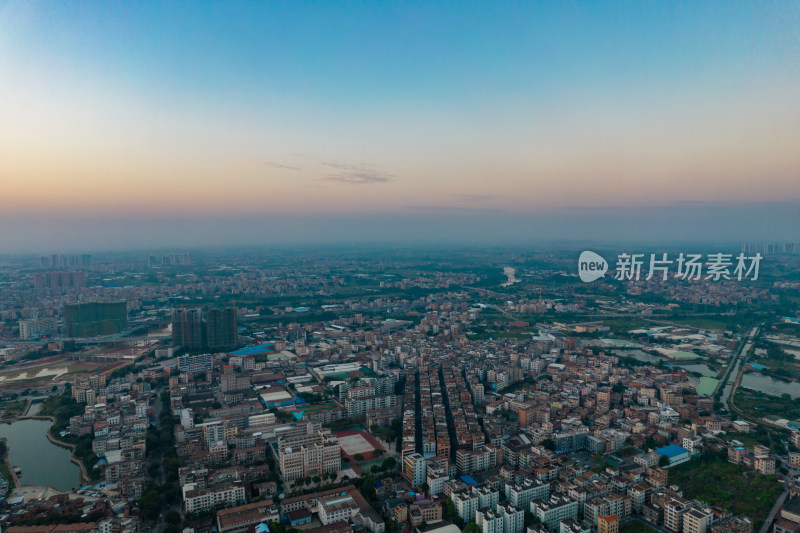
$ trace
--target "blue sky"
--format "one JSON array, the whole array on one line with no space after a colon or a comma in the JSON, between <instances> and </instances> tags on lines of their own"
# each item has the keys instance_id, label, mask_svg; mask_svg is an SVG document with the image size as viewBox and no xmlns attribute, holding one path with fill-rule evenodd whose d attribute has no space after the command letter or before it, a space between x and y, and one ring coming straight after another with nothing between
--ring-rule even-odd
<instances>
[{"instance_id":1,"label":"blue sky","mask_svg":"<svg viewBox=\"0 0 800 533\"><path fill-rule=\"evenodd\" d=\"M429 212L453 221L466 213L528 220L568 209L667 208L691 203L729 207L800 201L800 3L703 2L54 2L0 2L0 173L5 188L0 207L9 221L0 232L15 234L43 213L65 224L88 213L106 219L144 220L163 215L190 222L280 216L289 219L347 218L409 220ZM109 243L99 237L84 245L95 248ZM377 239L365 223L363 240ZM292 236L293 224L286 224L280 237ZM32 234L26 242L52 246ZM321 240L330 224L319 224Z\"/></svg>"}]
</instances>

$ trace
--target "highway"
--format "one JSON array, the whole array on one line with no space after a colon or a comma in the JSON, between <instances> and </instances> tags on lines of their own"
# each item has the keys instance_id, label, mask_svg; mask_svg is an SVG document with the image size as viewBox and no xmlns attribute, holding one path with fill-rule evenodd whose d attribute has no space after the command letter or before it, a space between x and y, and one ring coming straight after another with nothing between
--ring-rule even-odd
<instances>
[{"instance_id":1,"label":"highway","mask_svg":"<svg viewBox=\"0 0 800 533\"><path fill-rule=\"evenodd\" d=\"M750 332L745 342L741 345L739 350L734 357L729 366L726 376L718 383L716 392L718 392L720 387L723 387L720 400L723 404L727 405L732 392L742 370L744 361L761 326L754 326ZM730 380L733 376L733 381Z\"/></svg>"}]
</instances>

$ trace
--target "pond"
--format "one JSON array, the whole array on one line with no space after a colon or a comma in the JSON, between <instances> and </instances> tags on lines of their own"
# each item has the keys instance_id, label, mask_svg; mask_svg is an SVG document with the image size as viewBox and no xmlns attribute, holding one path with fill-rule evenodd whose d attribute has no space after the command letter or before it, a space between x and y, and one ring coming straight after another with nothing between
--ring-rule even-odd
<instances>
[{"instance_id":1,"label":"pond","mask_svg":"<svg viewBox=\"0 0 800 533\"><path fill-rule=\"evenodd\" d=\"M716 377L717 371L713 370L704 363L696 363L692 364L686 363L673 363L673 366L677 366L682 368L690 372L696 372L700 374L705 377Z\"/></svg>"},{"instance_id":2,"label":"pond","mask_svg":"<svg viewBox=\"0 0 800 533\"><path fill-rule=\"evenodd\" d=\"M794 399L800 398L800 383L796 382L787 382L776 380L769 376L756 372L748 372L742 378L741 386L773 396L780 396L786 392Z\"/></svg>"},{"instance_id":3,"label":"pond","mask_svg":"<svg viewBox=\"0 0 800 533\"><path fill-rule=\"evenodd\" d=\"M657 364L662 358L657 357L647 353L641 350L635 349L628 349L624 350L611 350L614 354L618 356L632 358L643 362Z\"/></svg>"},{"instance_id":4,"label":"pond","mask_svg":"<svg viewBox=\"0 0 800 533\"><path fill-rule=\"evenodd\" d=\"M695 372L700 374L705 377L715 378L718 372L712 369L704 363L700 362L688 362L684 363L668 360L664 357L655 356L638 349L616 349L610 351L618 356L632 358L642 362L658 365L657 364L661 361L668 365L682 368L690 372Z\"/></svg>"},{"instance_id":5,"label":"pond","mask_svg":"<svg viewBox=\"0 0 800 533\"><path fill-rule=\"evenodd\" d=\"M70 450L53 444L47 439L46 432L52 424L49 420L25 419L8 424L0 424L0 438L6 438L11 464L21 469L20 481L22 485L43 486L48 486L61 491L68 491L80 485L80 468L70 461Z\"/></svg>"}]
</instances>

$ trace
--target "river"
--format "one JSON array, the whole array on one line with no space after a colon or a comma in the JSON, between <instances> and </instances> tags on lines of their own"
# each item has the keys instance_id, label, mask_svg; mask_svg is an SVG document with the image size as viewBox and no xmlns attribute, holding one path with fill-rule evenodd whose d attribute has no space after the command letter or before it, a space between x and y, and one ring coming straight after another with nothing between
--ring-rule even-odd
<instances>
[{"instance_id":1,"label":"river","mask_svg":"<svg viewBox=\"0 0 800 533\"><path fill-rule=\"evenodd\" d=\"M64 374L68 373L69 369L67 366L61 366L57 367L31 368L15 374L11 373L7 373L7 375L0 375L0 381L18 381L22 380L49 377L55 378ZM13 377L8 377L9 375L13 375Z\"/></svg>"},{"instance_id":2,"label":"river","mask_svg":"<svg viewBox=\"0 0 800 533\"><path fill-rule=\"evenodd\" d=\"M715 378L717 376L718 372L712 369L703 363L673 363L673 366L675 366L683 368L690 372L695 372L700 374L705 377Z\"/></svg>"},{"instance_id":3,"label":"river","mask_svg":"<svg viewBox=\"0 0 800 533\"><path fill-rule=\"evenodd\" d=\"M507 278L507 282L500 285L503 287L507 287L512 285L520 281L515 275L516 271L515 268L507 266L503 268L504 274Z\"/></svg>"},{"instance_id":4,"label":"river","mask_svg":"<svg viewBox=\"0 0 800 533\"><path fill-rule=\"evenodd\" d=\"M786 392L794 399L800 398L800 383L796 382L785 382L780 380L776 380L769 376L756 372L747 372L743 377L740 386L769 395L776 396L780 396Z\"/></svg>"},{"instance_id":5,"label":"river","mask_svg":"<svg viewBox=\"0 0 800 533\"><path fill-rule=\"evenodd\" d=\"M61 491L68 491L75 487L80 486L80 468L70 461L70 450L55 445L47 439L46 432L52 424L49 420L24 419L8 424L0 424L0 438L6 438L9 451L10 460L13 466L21 468L20 482L24 485L43 486L48 486Z\"/></svg>"},{"instance_id":6,"label":"river","mask_svg":"<svg viewBox=\"0 0 800 533\"><path fill-rule=\"evenodd\" d=\"M655 356L638 349L617 349L610 351L619 356L632 358L646 363L657 364L662 361L671 366L683 368L690 372L696 372L705 377L716 377L718 372L712 369L702 362L693 361L685 363L669 360L667 358Z\"/></svg>"}]
</instances>

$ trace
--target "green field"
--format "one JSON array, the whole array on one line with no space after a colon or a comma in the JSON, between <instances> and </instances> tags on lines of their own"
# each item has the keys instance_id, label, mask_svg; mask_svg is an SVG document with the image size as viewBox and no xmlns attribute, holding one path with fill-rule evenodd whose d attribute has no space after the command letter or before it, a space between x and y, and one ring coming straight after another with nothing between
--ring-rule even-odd
<instances>
[{"instance_id":1,"label":"green field","mask_svg":"<svg viewBox=\"0 0 800 533\"><path fill-rule=\"evenodd\" d=\"M734 513L746 516L754 521L754 530L758 530L783 488L775 476L764 476L728 462L726 453L706 453L669 470L669 485L676 484L682 489L685 497L699 499L709 504L723 507Z\"/></svg>"},{"instance_id":2,"label":"green field","mask_svg":"<svg viewBox=\"0 0 800 533\"><path fill-rule=\"evenodd\" d=\"M749 414L757 418L761 418L767 415L774 415L791 420L800 420L800 402L790 397L778 397L765 394L761 392L745 388L740 386L733 399L736 407Z\"/></svg>"},{"instance_id":3,"label":"green field","mask_svg":"<svg viewBox=\"0 0 800 533\"><path fill-rule=\"evenodd\" d=\"M27 405L27 401L21 400L17 400L15 401L11 401L0 403L0 410L3 410L2 419L4 421L13 419L24 414L23 411Z\"/></svg>"},{"instance_id":4,"label":"green field","mask_svg":"<svg viewBox=\"0 0 800 533\"><path fill-rule=\"evenodd\" d=\"M676 323L701 329L709 329L721 331L730 330L735 323L728 320L700 317L694 318L680 318L671 320Z\"/></svg>"},{"instance_id":5,"label":"green field","mask_svg":"<svg viewBox=\"0 0 800 533\"><path fill-rule=\"evenodd\" d=\"M696 390L699 395L709 395L713 394L719 381L718 379L703 376L700 379L699 385L697 386Z\"/></svg>"},{"instance_id":6,"label":"green field","mask_svg":"<svg viewBox=\"0 0 800 533\"><path fill-rule=\"evenodd\" d=\"M757 445L761 445L770 447L770 440L768 435L764 433L758 434L753 434L731 433L729 437L742 443L746 449L752 450Z\"/></svg>"}]
</instances>

